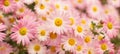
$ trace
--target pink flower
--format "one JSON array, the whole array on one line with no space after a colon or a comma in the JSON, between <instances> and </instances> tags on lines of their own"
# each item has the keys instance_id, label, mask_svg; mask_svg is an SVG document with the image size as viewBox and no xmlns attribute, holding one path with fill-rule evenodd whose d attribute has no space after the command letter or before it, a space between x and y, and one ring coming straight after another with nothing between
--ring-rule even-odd
<instances>
[{"instance_id":1,"label":"pink flower","mask_svg":"<svg viewBox=\"0 0 120 54\"><path fill-rule=\"evenodd\" d=\"M111 17L107 17L109 18L106 18L102 21L104 21L103 28L104 26L104 30L106 33L110 38L116 37L116 35L117 35L119 30L118 30L120 27L119 21L116 21L116 18Z\"/></svg>"},{"instance_id":2,"label":"pink flower","mask_svg":"<svg viewBox=\"0 0 120 54\"><path fill-rule=\"evenodd\" d=\"M69 27L69 13L61 11L56 11L52 13L48 16L48 20L47 24L51 26L47 27L51 30L48 31L54 32L52 33L63 34L65 31L66 33ZM67 28L67 29L66 30L66 28Z\"/></svg>"},{"instance_id":3,"label":"pink flower","mask_svg":"<svg viewBox=\"0 0 120 54\"><path fill-rule=\"evenodd\" d=\"M0 3L0 9L4 11L6 13L12 12L16 9L15 6L15 2L14 4L13 0L1 0Z\"/></svg>"},{"instance_id":4,"label":"pink flower","mask_svg":"<svg viewBox=\"0 0 120 54\"><path fill-rule=\"evenodd\" d=\"M13 26L13 27L11 31L14 33L10 35L12 36L10 36L12 40L13 39L15 42L16 40L19 45L22 41L22 45L24 45L29 44L31 39L35 38L36 30L36 25L37 27L35 20L32 18L26 19L28 18L24 18L20 20L14 25Z\"/></svg>"},{"instance_id":5,"label":"pink flower","mask_svg":"<svg viewBox=\"0 0 120 54\"><path fill-rule=\"evenodd\" d=\"M13 52L12 50L14 50L11 48L13 47L8 44L4 42L0 42L0 54L9 54Z\"/></svg>"},{"instance_id":6,"label":"pink flower","mask_svg":"<svg viewBox=\"0 0 120 54\"><path fill-rule=\"evenodd\" d=\"M107 50L111 51L109 50L113 49L113 44L109 41L111 40L106 40L104 39L98 42L96 42L95 46L96 50L95 48L97 54L102 54Z\"/></svg>"},{"instance_id":7,"label":"pink flower","mask_svg":"<svg viewBox=\"0 0 120 54\"><path fill-rule=\"evenodd\" d=\"M0 24L0 41L1 41L5 38L6 34L1 32L2 31L6 30L6 26L1 23Z\"/></svg>"},{"instance_id":8,"label":"pink flower","mask_svg":"<svg viewBox=\"0 0 120 54\"><path fill-rule=\"evenodd\" d=\"M46 46L43 45L43 44L36 40L32 41L28 46L27 49L29 54L46 54L47 49Z\"/></svg>"},{"instance_id":9,"label":"pink flower","mask_svg":"<svg viewBox=\"0 0 120 54\"><path fill-rule=\"evenodd\" d=\"M108 4L113 6L116 7L120 7L120 0L107 0Z\"/></svg>"}]
</instances>

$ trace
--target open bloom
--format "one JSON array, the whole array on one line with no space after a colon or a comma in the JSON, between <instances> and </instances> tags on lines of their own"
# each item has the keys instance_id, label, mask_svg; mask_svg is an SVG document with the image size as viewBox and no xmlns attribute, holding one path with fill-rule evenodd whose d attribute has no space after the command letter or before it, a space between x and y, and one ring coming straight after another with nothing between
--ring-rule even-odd
<instances>
[{"instance_id":1,"label":"open bloom","mask_svg":"<svg viewBox=\"0 0 120 54\"><path fill-rule=\"evenodd\" d=\"M107 17L109 18L105 18L103 28L104 26L104 30L109 37L112 38L117 36L115 35L117 35L119 30L118 30L120 27L120 26L119 22L115 20L116 18L113 19L112 17Z\"/></svg>"},{"instance_id":2,"label":"open bloom","mask_svg":"<svg viewBox=\"0 0 120 54\"><path fill-rule=\"evenodd\" d=\"M13 27L11 31L14 33L12 34L11 35L11 39L15 40L15 42L16 40L18 44L22 43L22 45L26 45L26 44L30 43L30 39L31 39L35 38L36 30L36 25L37 27L35 20L31 19L33 18L26 19L28 18L24 18L20 20L14 25L13 26Z\"/></svg>"},{"instance_id":3,"label":"open bloom","mask_svg":"<svg viewBox=\"0 0 120 54\"><path fill-rule=\"evenodd\" d=\"M9 54L13 52L12 50L14 50L11 48L13 47L8 44L4 42L0 42L0 54Z\"/></svg>"},{"instance_id":4,"label":"open bloom","mask_svg":"<svg viewBox=\"0 0 120 54\"><path fill-rule=\"evenodd\" d=\"M48 16L48 22L47 22L49 26L50 24L49 28L51 32L59 34L63 34L65 31L66 33L69 27L69 22L68 17L69 19L69 14L65 12L61 11L56 11L52 13ZM67 28L67 29L66 30L66 28Z\"/></svg>"},{"instance_id":5,"label":"open bloom","mask_svg":"<svg viewBox=\"0 0 120 54\"><path fill-rule=\"evenodd\" d=\"M28 48L28 53L31 54L46 54L46 46L43 45L43 44L36 40L33 41L28 45L27 50Z\"/></svg>"}]
</instances>

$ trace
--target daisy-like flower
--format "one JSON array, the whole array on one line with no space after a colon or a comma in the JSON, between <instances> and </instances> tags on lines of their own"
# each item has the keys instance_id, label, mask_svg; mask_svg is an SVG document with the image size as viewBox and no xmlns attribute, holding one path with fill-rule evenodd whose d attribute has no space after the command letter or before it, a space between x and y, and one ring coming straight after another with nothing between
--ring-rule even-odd
<instances>
[{"instance_id":1,"label":"daisy-like flower","mask_svg":"<svg viewBox=\"0 0 120 54\"><path fill-rule=\"evenodd\" d=\"M113 17L107 17L109 18L105 18L103 26L104 28L104 30L109 37L112 38L117 36L115 35L117 35L119 30L118 30L120 27L119 21L116 21L116 18L113 19Z\"/></svg>"},{"instance_id":2,"label":"daisy-like flower","mask_svg":"<svg viewBox=\"0 0 120 54\"><path fill-rule=\"evenodd\" d=\"M66 51L70 51L73 52L74 51L78 40L74 33L75 32L71 33L66 33L66 35L63 35L61 40L64 46L63 47Z\"/></svg>"},{"instance_id":3,"label":"daisy-like flower","mask_svg":"<svg viewBox=\"0 0 120 54\"><path fill-rule=\"evenodd\" d=\"M98 42L96 42L95 47L97 48L95 49L97 54L103 54L106 50L110 50L113 49L113 44L109 42L111 41L109 40L104 39Z\"/></svg>"},{"instance_id":4,"label":"daisy-like flower","mask_svg":"<svg viewBox=\"0 0 120 54\"><path fill-rule=\"evenodd\" d=\"M22 7L24 4L22 0L14 0L15 4L17 8Z\"/></svg>"},{"instance_id":5,"label":"daisy-like flower","mask_svg":"<svg viewBox=\"0 0 120 54\"><path fill-rule=\"evenodd\" d=\"M36 30L37 25L36 24L35 20L32 18L26 19L28 18L24 18L20 20L14 25L13 26L13 27L11 31L14 33L10 35L12 36L10 36L12 40L13 39L15 42L16 40L18 44L22 43L22 45L26 45L29 44L31 39L35 38Z\"/></svg>"},{"instance_id":6,"label":"daisy-like flower","mask_svg":"<svg viewBox=\"0 0 120 54\"><path fill-rule=\"evenodd\" d=\"M2 23L0 23L0 41L1 41L5 38L6 34L1 32L2 31L6 30L7 27Z\"/></svg>"},{"instance_id":7,"label":"daisy-like flower","mask_svg":"<svg viewBox=\"0 0 120 54\"><path fill-rule=\"evenodd\" d=\"M87 32L83 38L84 39L84 43L87 44L85 45L93 43L94 39L94 34L93 36L92 32L87 33L89 32Z\"/></svg>"},{"instance_id":8,"label":"daisy-like flower","mask_svg":"<svg viewBox=\"0 0 120 54\"><path fill-rule=\"evenodd\" d=\"M28 5L33 3L35 1L33 0L23 0L24 3L28 4Z\"/></svg>"},{"instance_id":9,"label":"daisy-like flower","mask_svg":"<svg viewBox=\"0 0 120 54\"><path fill-rule=\"evenodd\" d=\"M14 4L13 0L1 0L0 3L0 9L4 11L6 13L13 12L15 9L15 2Z\"/></svg>"},{"instance_id":10,"label":"daisy-like flower","mask_svg":"<svg viewBox=\"0 0 120 54\"><path fill-rule=\"evenodd\" d=\"M34 10L35 8L35 10L38 15L45 15L49 14L50 7L51 6L46 3L42 1L40 2L37 4L36 3Z\"/></svg>"},{"instance_id":11,"label":"daisy-like flower","mask_svg":"<svg viewBox=\"0 0 120 54\"><path fill-rule=\"evenodd\" d=\"M36 40L35 40L33 41L28 45L27 50L28 48L28 53L31 54L46 54L46 49L47 51L46 46L43 45L43 44Z\"/></svg>"},{"instance_id":12,"label":"daisy-like flower","mask_svg":"<svg viewBox=\"0 0 120 54\"><path fill-rule=\"evenodd\" d=\"M120 0L108 0L110 1L107 0L108 4L113 6L116 7L120 7Z\"/></svg>"},{"instance_id":13,"label":"daisy-like flower","mask_svg":"<svg viewBox=\"0 0 120 54\"><path fill-rule=\"evenodd\" d=\"M51 32L59 34L63 34L65 31L66 33L69 28L69 14L66 12L60 11L56 11L52 13L48 16L48 25L50 25L49 28ZM67 29L66 30L66 28L67 28Z\"/></svg>"},{"instance_id":14,"label":"daisy-like flower","mask_svg":"<svg viewBox=\"0 0 120 54\"><path fill-rule=\"evenodd\" d=\"M14 50L11 48L13 47L8 44L4 42L0 42L0 54L9 54L13 52L12 50Z\"/></svg>"},{"instance_id":15,"label":"daisy-like flower","mask_svg":"<svg viewBox=\"0 0 120 54\"><path fill-rule=\"evenodd\" d=\"M49 37L49 32L46 27L46 26L42 24L43 25L38 26L38 29L37 34L38 32L37 38L41 41L47 41Z\"/></svg>"},{"instance_id":16,"label":"daisy-like flower","mask_svg":"<svg viewBox=\"0 0 120 54\"><path fill-rule=\"evenodd\" d=\"M49 50L48 48L47 53L52 54L57 54L58 52L57 53L58 47L57 45L50 45Z\"/></svg>"},{"instance_id":17,"label":"daisy-like flower","mask_svg":"<svg viewBox=\"0 0 120 54\"><path fill-rule=\"evenodd\" d=\"M100 17L100 13L102 12L102 8L100 3L93 3L87 6L87 13L88 13L90 17L95 18L95 19Z\"/></svg>"}]
</instances>

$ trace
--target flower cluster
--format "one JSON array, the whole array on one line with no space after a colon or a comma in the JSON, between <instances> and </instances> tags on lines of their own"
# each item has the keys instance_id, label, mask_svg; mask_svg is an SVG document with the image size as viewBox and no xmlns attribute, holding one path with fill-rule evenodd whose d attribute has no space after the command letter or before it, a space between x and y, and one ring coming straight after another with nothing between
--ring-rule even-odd
<instances>
[{"instance_id":1,"label":"flower cluster","mask_svg":"<svg viewBox=\"0 0 120 54\"><path fill-rule=\"evenodd\" d=\"M120 34L120 17L119 13L120 9L120 0L0 0L0 54L120 54Z\"/></svg>"}]
</instances>

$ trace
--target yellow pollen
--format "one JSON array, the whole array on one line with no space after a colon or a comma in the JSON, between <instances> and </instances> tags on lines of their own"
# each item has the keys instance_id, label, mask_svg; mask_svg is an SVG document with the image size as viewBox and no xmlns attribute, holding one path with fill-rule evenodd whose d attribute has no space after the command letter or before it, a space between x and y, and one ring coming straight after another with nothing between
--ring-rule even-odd
<instances>
[{"instance_id":1,"label":"yellow pollen","mask_svg":"<svg viewBox=\"0 0 120 54\"><path fill-rule=\"evenodd\" d=\"M20 8L19 10L21 13L24 12L24 8Z\"/></svg>"},{"instance_id":2,"label":"yellow pollen","mask_svg":"<svg viewBox=\"0 0 120 54\"><path fill-rule=\"evenodd\" d=\"M64 6L64 10L68 10L68 7L66 6Z\"/></svg>"},{"instance_id":3,"label":"yellow pollen","mask_svg":"<svg viewBox=\"0 0 120 54\"><path fill-rule=\"evenodd\" d=\"M39 2L39 0L35 0L35 4L38 4Z\"/></svg>"},{"instance_id":4,"label":"yellow pollen","mask_svg":"<svg viewBox=\"0 0 120 54\"><path fill-rule=\"evenodd\" d=\"M50 49L51 52L56 52L56 47L55 46L51 46Z\"/></svg>"},{"instance_id":5,"label":"yellow pollen","mask_svg":"<svg viewBox=\"0 0 120 54\"><path fill-rule=\"evenodd\" d=\"M110 12L107 10L105 10L105 14L108 14Z\"/></svg>"},{"instance_id":6,"label":"yellow pollen","mask_svg":"<svg viewBox=\"0 0 120 54\"><path fill-rule=\"evenodd\" d=\"M110 22L109 21L107 25L108 29L112 29L113 27L112 23Z\"/></svg>"},{"instance_id":7,"label":"yellow pollen","mask_svg":"<svg viewBox=\"0 0 120 54\"><path fill-rule=\"evenodd\" d=\"M23 27L22 28L21 27L19 31L20 35L24 36L25 34L26 36L27 30L27 28Z\"/></svg>"},{"instance_id":8,"label":"yellow pollen","mask_svg":"<svg viewBox=\"0 0 120 54\"><path fill-rule=\"evenodd\" d=\"M15 0L17 2L20 0Z\"/></svg>"},{"instance_id":9,"label":"yellow pollen","mask_svg":"<svg viewBox=\"0 0 120 54\"><path fill-rule=\"evenodd\" d=\"M81 22L82 24L86 24L86 20L82 19Z\"/></svg>"},{"instance_id":10,"label":"yellow pollen","mask_svg":"<svg viewBox=\"0 0 120 54\"><path fill-rule=\"evenodd\" d=\"M78 3L82 3L84 1L82 0L77 0Z\"/></svg>"},{"instance_id":11,"label":"yellow pollen","mask_svg":"<svg viewBox=\"0 0 120 54\"><path fill-rule=\"evenodd\" d=\"M94 29L94 26L91 22L90 27L90 29Z\"/></svg>"},{"instance_id":12,"label":"yellow pollen","mask_svg":"<svg viewBox=\"0 0 120 54\"><path fill-rule=\"evenodd\" d=\"M0 15L0 19L3 18L3 15Z\"/></svg>"},{"instance_id":13,"label":"yellow pollen","mask_svg":"<svg viewBox=\"0 0 120 54\"><path fill-rule=\"evenodd\" d=\"M82 46L80 45L77 46L77 51L81 51L82 50Z\"/></svg>"},{"instance_id":14,"label":"yellow pollen","mask_svg":"<svg viewBox=\"0 0 120 54\"><path fill-rule=\"evenodd\" d=\"M59 6L61 5L57 4L54 6L58 9L61 7Z\"/></svg>"},{"instance_id":15,"label":"yellow pollen","mask_svg":"<svg viewBox=\"0 0 120 54\"><path fill-rule=\"evenodd\" d=\"M42 20L46 21L47 19L47 18L43 16L42 19Z\"/></svg>"},{"instance_id":16,"label":"yellow pollen","mask_svg":"<svg viewBox=\"0 0 120 54\"><path fill-rule=\"evenodd\" d=\"M47 2L50 0L45 0Z\"/></svg>"},{"instance_id":17,"label":"yellow pollen","mask_svg":"<svg viewBox=\"0 0 120 54\"><path fill-rule=\"evenodd\" d=\"M70 22L71 22L70 25L73 25L75 22L74 18L69 18Z\"/></svg>"},{"instance_id":18,"label":"yellow pollen","mask_svg":"<svg viewBox=\"0 0 120 54\"><path fill-rule=\"evenodd\" d=\"M88 54L92 54L91 50L88 50Z\"/></svg>"},{"instance_id":19,"label":"yellow pollen","mask_svg":"<svg viewBox=\"0 0 120 54\"><path fill-rule=\"evenodd\" d=\"M46 32L45 30L41 30L40 33L41 36L45 36Z\"/></svg>"},{"instance_id":20,"label":"yellow pollen","mask_svg":"<svg viewBox=\"0 0 120 54\"><path fill-rule=\"evenodd\" d=\"M41 10L45 9L45 6L42 4L40 4L40 8Z\"/></svg>"},{"instance_id":21,"label":"yellow pollen","mask_svg":"<svg viewBox=\"0 0 120 54\"><path fill-rule=\"evenodd\" d=\"M39 51L40 49L40 45L35 45L34 48L35 51Z\"/></svg>"},{"instance_id":22,"label":"yellow pollen","mask_svg":"<svg viewBox=\"0 0 120 54\"><path fill-rule=\"evenodd\" d=\"M101 36L100 34L98 37L99 40L102 40L103 38L102 34Z\"/></svg>"},{"instance_id":23,"label":"yellow pollen","mask_svg":"<svg viewBox=\"0 0 120 54\"><path fill-rule=\"evenodd\" d=\"M90 36L86 36L84 40L86 43L89 43L91 40Z\"/></svg>"},{"instance_id":24,"label":"yellow pollen","mask_svg":"<svg viewBox=\"0 0 120 54\"><path fill-rule=\"evenodd\" d=\"M62 25L63 23L62 19L58 18L56 18L54 22L57 27L58 25L58 27Z\"/></svg>"},{"instance_id":25,"label":"yellow pollen","mask_svg":"<svg viewBox=\"0 0 120 54\"><path fill-rule=\"evenodd\" d=\"M77 30L80 34L83 30L84 29L80 26L77 26Z\"/></svg>"},{"instance_id":26,"label":"yellow pollen","mask_svg":"<svg viewBox=\"0 0 120 54\"><path fill-rule=\"evenodd\" d=\"M11 23L12 23L16 20L14 18L10 18L9 21Z\"/></svg>"},{"instance_id":27,"label":"yellow pollen","mask_svg":"<svg viewBox=\"0 0 120 54\"><path fill-rule=\"evenodd\" d=\"M57 33L55 33L51 32L50 35L51 40L52 39L56 39L57 37Z\"/></svg>"},{"instance_id":28,"label":"yellow pollen","mask_svg":"<svg viewBox=\"0 0 120 54\"><path fill-rule=\"evenodd\" d=\"M102 45L101 43L101 49L103 50L107 50L107 46L104 42Z\"/></svg>"},{"instance_id":29,"label":"yellow pollen","mask_svg":"<svg viewBox=\"0 0 120 54\"><path fill-rule=\"evenodd\" d=\"M5 0L4 2L4 6L9 6L10 5L10 1L9 0Z\"/></svg>"},{"instance_id":30,"label":"yellow pollen","mask_svg":"<svg viewBox=\"0 0 120 54\"><path fill-rule=\"evenodd\" d=\"M93 7L93 11L96 12L98 11L97 7Z\"/></svg>"},{"instance_id":31,"label":"yellow pollen","mask_svg":"<svg viewBox=\"0 0 120 54\"><path fill-rule=\"evenodd\" d=\"M75 45L75 40L72 38L68 40L68 44L72 46Z\"/></svg>"}]
</instances>

